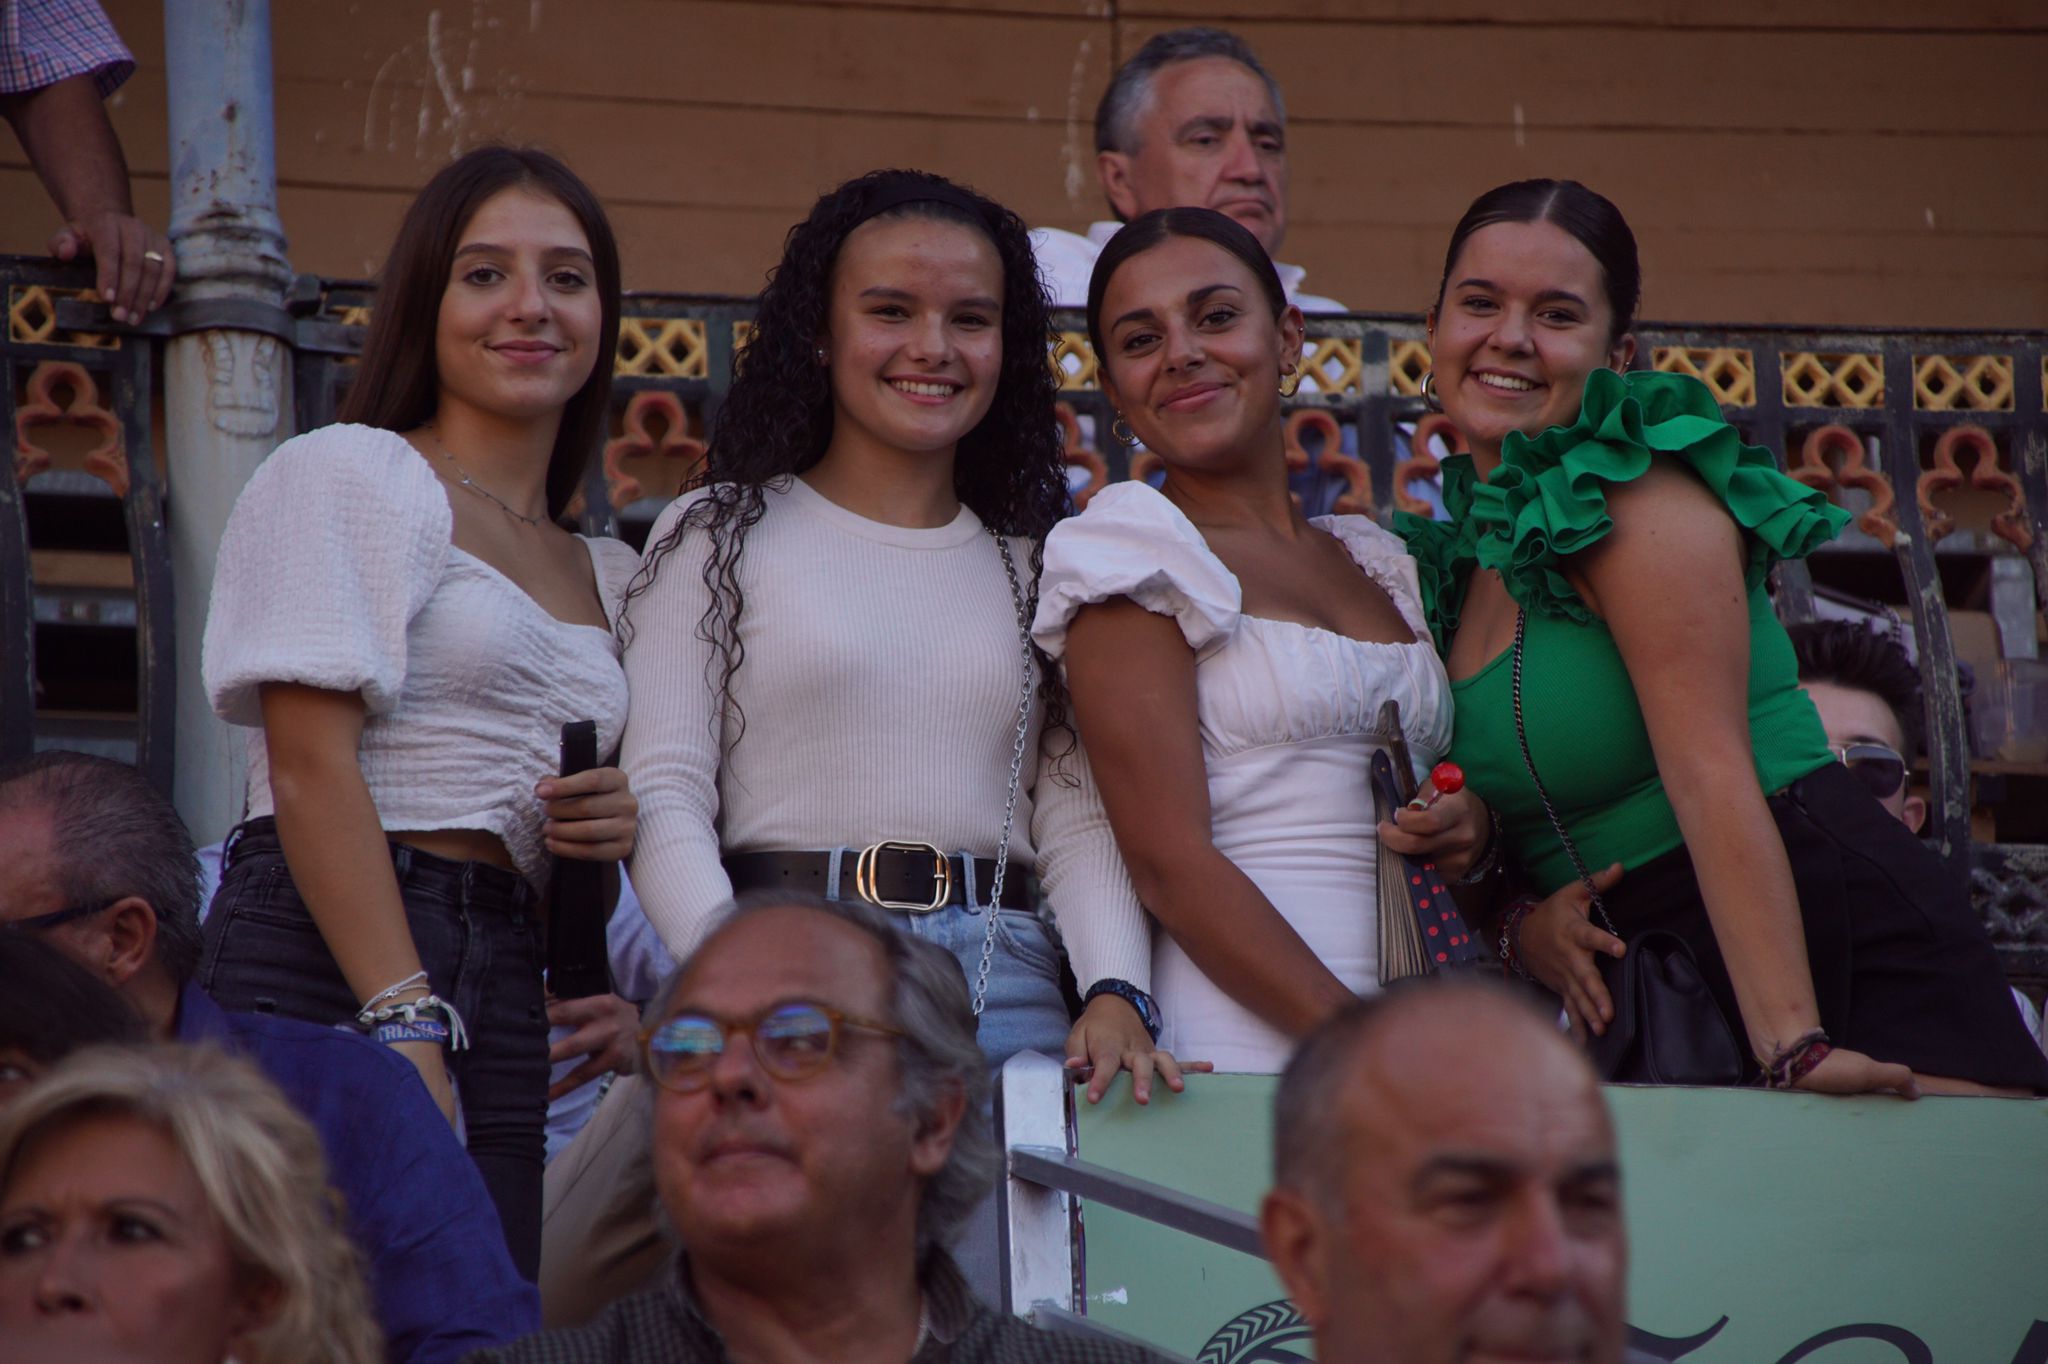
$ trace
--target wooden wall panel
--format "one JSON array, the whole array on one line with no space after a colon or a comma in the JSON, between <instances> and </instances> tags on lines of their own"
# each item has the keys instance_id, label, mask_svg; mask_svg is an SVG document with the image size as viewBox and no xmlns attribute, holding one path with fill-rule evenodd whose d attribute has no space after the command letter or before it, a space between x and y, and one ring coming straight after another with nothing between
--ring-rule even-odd
<instances>
[{"instance_id":1,"label":"wooden wall panel","mask_svg":"<svg viewBox=\"0 0 2048 1364\"><path fill-rule=\"evenodd\" d=\"M1334 20L1366 23L1425 22L1468 24L1568 23L1591 27L1814 29L1826 31L1987 29L2004 30L2044 27L2043 13L2035 0L1706 0L1638 0L1621 7L1609 0L1281 0L1121 0L1116 9L1122 17L1165 21L1163 26L1184 23L1244 24L1273 19L1278 13L1300 20Z\"/></svg>"},{"instance_id":2,"label":"wooden wall panel","mask_svg":"<svg viewBox=\"0 0 2048 1364\"><path fill-rule=\"evenodd\" d=\"M2032 34L1824 33L1759 30L1703 32L1648 28L1594 30L1579 26L1290 24L1248 23L1237 27L1284 84L1291 118L1351 122L1511 125L1518 115L1528 126L1938 133L1977 135L2000 131L2048 131L2048 103L2036 74L2048 69L2048 31ZM1120 24L1119 51L1129 53L1171 22Z\"/></svg>"},{"instance_id":3,"label":"wooden wall panel","mask_svg":"<svg viewBox=\"0 0 2048 1364\"><path fill-rule=\"evenodd\" d=\"M1092 111L1114 63L1154 32L1180 22L1231 22L1253 42L1287 88L1293 117L1293 227L1283 255L1308 267L1313 288L1367 309L1413 309L1429 299L1450 225L1474 194L1505 179L1547 174L1580 177L1621 202L1641 236L1653 317L1906 325L2040 325L2048 316L2048 159L2048 14L2033 0L1640 0L1620 14L1609 0L475 0L274 0L280 203L297 268L351 277L373 270L409 195L453 153L493 138L545 145L576 165L613 207L632 287L722 292L756 289L786 230L822 188L878 164L919 164L972 182L1035 221L1075 229L1103 215L1093 173ZM166 196L162 8L155 0L107 0L142 69L112 104L143 208L161 221ZM0 250L39 251L55 220L12 141L0 136Z\"/></svg>"}]
</instances>

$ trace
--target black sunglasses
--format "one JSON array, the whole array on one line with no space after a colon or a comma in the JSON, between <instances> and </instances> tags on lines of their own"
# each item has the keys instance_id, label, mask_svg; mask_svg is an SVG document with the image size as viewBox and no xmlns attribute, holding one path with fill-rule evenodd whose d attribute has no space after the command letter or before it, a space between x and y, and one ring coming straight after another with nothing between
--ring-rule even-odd
<instances>
[{"instance_id":1,"label":"black sunglasses","mask_svg":"<svg viewBox=\"0 0 2048 1364\"><path fill-rule=\"evenodd\" d=\"M0 920L0 930L19 932L39 932L102 912L127 897L123 896L98 905L76 905L43 914L15 920Z\"/></svg>"},{"instance_id":2,"label":"black sunglasses","mask_svg":"<svg viewBox=\"0 0 2048 1364\"><path fill-rule=\"evenodd\" d=\"M1902 755L1885 745L1865 742L1831 747L1830 751L1879 799L1888 799L1899 791L1905 780L1907 765Z\"/></svg>"}]
</instances>

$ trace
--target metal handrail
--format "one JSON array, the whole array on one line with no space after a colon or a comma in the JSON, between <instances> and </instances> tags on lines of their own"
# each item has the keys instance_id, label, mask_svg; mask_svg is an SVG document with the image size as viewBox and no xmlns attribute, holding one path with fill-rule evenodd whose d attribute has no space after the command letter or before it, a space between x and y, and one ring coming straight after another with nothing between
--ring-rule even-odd
<instances>
[{"instance_id":1,"label":"metal handrail","mask_svg":"<svg viewBox=\"0 0 2048 1364\"><path fill-rule=\"evenodd\" d=\"M1021 1145L1008 1148L1010 1175L1107 1206L1261 1259L1267 1258L1256 1219L1249 1214L1075 1157L1052 1147Z\"/></svg>"}]
</instances>

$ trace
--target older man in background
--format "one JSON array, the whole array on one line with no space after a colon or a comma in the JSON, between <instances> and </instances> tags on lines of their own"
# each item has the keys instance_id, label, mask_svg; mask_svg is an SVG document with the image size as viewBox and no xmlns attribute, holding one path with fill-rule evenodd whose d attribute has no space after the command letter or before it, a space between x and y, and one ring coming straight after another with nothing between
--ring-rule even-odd
<instances>
[{"instance_id":1,"label":"older man in background","mask_svg":"<svg viewBox=\"0 0 2048 1364\"><path fill-rule=\"evenodd\" d=\"M1305 1039L1283 1076L1275 1106L1275 1185L1261 1209L1266 1250L1316 1337L1316 1357L1325 1364L1447 1364L1470 1359L1553 1359L1608 1364L1624 1361L1627 1251L1614 1132L1595 1074L1554 1025L1502 990L1475 984L1434 984L1358 1002Z\"/></svg>"},{"instance_id":2,"label":"older man in background","mask_svg":"<svg viewBox=\"0 0 2048 1364\"><path fill-rule=\"evenodd\" d=\"M1285 107L1279 85L1241 38L1219 28L1189 27L1155 35L1118 69L1100 102L1095 118L1096 168L1103 193L1117 220L1094 223L1084 235L1043 227L1032 232L1034 250L1056 306L1083 308L1095 259L1123 223L1154 209L1189 206L1217 209L1245 225L1273 257L1290 301L1307 312L1343 312L1342 303L1299 290L1305 270L1277 262L1288 224L1288 172Z\"/></svg>"},{"instance_id":3,"label":"older man in background","mask_svg":"<svg viewBox=\"0 0 2048 1364\"><path fill-rule=\"evenodd\" d=\"M1006 1361L1136 1362L1146 1357L1133 1348L1046 1333L979 1304L944 1248L946 1236L979 1201L995 1177L999 1154L982 1111L989 1083L964 978L944 949L899 932L880 912L859 903L773 897L744 901L683 966L655 1007L647 1045L654 1175L660 1203L684 1247L654 1289L612 1304L589 1323L474 1356L470 1364L679 1364L830 1359L851 1364Z\"/></svg>"}]
</instances>

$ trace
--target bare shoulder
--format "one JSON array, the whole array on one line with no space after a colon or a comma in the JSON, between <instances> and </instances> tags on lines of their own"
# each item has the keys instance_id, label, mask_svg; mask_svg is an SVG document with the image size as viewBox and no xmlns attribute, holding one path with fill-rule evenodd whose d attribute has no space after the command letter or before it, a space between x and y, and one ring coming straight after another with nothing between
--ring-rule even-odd
<instances>
[{"instance_id":1,"label":"bare shoulder","mask_svg":"<svg viewBox=\"0 0 2048 1364\"><path fill-rule=\"evenodd\" d=\"M1699 478L1678 463L1657 461L1637 479L1607 488L1607 505L1614 529L1593 547L1587 558L1627 558L1646 553L1696 552L1717 555L1732 547L1740 549L1740 531L1724 503Z\"/></svg>"}]
</instances>

